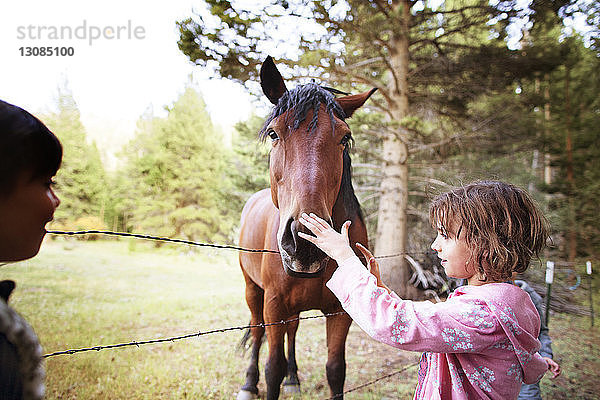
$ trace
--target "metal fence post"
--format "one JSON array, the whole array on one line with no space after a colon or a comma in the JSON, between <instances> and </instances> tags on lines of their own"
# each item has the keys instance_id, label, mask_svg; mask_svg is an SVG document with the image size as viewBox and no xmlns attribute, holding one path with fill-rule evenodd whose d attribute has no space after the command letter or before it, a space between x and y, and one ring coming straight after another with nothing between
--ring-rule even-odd
<instances>
[{"instance_id":1,"label":"metal fence post","mask_svg":"<svg viewBox=\"0 0 600 400\"><path fill-rule=\"evenodd\" d=\"M591 320L591 325L593 328L594 324L594 317L593 304L592 273L592 265L591 261L587 261L586 264L586 270L589 280L589 285L590 285L589 289Z\"/></svg>"},{"instance_id":2,"label":"metal fence post","mask_svg":"<svg viewBox=\"0 0 600 400\"><path fill-rule=\"evenodd\" d=\"M545 322L547 327L549 324L550 307L551 295L551 289L553 281L554 269L554 261L547 261L546 274L545 280L547 285L546 299Z\"/></svg>"}]
</instances>

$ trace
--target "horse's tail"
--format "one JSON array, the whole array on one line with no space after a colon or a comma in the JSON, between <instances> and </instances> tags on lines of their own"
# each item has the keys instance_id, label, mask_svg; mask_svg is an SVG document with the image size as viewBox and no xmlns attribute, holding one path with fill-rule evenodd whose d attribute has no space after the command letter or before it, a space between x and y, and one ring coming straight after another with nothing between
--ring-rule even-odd
<instances>
[{"instance_id":1,"label":"horse's tail","mask_svg":"<svg viewBox=\"0 0 600 400\"><path fill-rule=\"evenodd\" d=\"M246 351L253 345L253 338L251 333L251 329L246 329L245 333L244 334L237 347L239 352L243 355L245 355ZM261 343L264 342L265 337L264 333L261 338ZM250 320L249 325L253 324Z\"/></svg>"},{"instance_id":2,"label":"horse's tail","mask_svg":"<svg viewBox=\"0 0 600 400\"><path fill-rule=\"evenodd\" d=\"M239 350L242 355L244 355L248 349L252 344L252 342L251 329L246 329L244 334L242 338L238 344L238 352ZM249 324L250 326L251 322L251 320Z\"/></svg>"}]
</instances>

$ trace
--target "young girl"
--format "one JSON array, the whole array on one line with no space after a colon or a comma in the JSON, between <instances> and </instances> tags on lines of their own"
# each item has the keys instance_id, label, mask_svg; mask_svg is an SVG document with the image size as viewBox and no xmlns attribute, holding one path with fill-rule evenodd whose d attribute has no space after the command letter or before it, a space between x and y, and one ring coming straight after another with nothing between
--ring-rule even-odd
<instances>
[{"instance_id":1,"label":"young girl","mask_svg":"<svg viewBox=\"0 0 600 400\"><path fill-rule=\"evenodd\" d=\"M37 254L46 232L45 225L53 218L53 214L60 201L52 190L52 179L60 165L62 157L62 148L58 139L43 123L23 109L0 100L0 264L30 258ZM42 350L34 331L25 320L7 305L8 298L15 286L14 281L0 281L0 399L42 399L44 394L44 373L41 356Z\"/></svg>"},{"instance_id":2,"label":"young girl","mask_svg":"<svg viewBox=\"0 0 600 400\"><path fill-rule=\"evenodd\" d=\"M403 301L380 282L378 267L372 255L360 245L374 275L368 272L349 246L348 239L349 221L344 224L339 234L323 220L314 215L303 214L300 221L314 236L300 232L299 236L313 243L338 262L339 267L327 284L351 317L374 339L405 350L424 351L420 365L415 399L516 399L522 383L538 382L549 366L538 353L540 321L539 316L528 294L516 286L504 282L510 279L513 271L522 272L528 267L530 259L537 256L544 246L549 232L545 219L528 195L522 190L512 185L500 182L477 182L436 197L430 207L430 220L439 233L431 246L438 254L448 277L467 279L468 285L456 289L443 303Z\"/></svg>"}]
</instances>

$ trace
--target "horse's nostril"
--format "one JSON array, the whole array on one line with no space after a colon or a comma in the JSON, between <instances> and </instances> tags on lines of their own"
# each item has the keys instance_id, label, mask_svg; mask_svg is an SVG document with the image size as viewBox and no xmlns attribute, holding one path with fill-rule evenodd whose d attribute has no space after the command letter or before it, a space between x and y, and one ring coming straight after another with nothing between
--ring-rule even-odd
<instances>
[{"instance_id":1,"label":"horse's nostril","mask_svg":"<svg viewBox=\"0 0 600 400\"><path fill-rule=\"evenodd\" d=\"M289 218L287 222L285 227L281 241L281 245L283 249L287 252L289 256L294 257L296 256L297 243L298 239L297 230L297 222L293 218Z\"/></svg>"},{"instance_id":2,"label":"horse's nostril","mask_svg":"<svg viewBox=\"0 0 600 400\"><path fill-rule=\"evenodd\" d=\"M299 239L298 232L299 223L297 221L293 220L292 221L290 225L290 230L293 242L294 247L297 249L298 247L298 243Z\"/></svg>"},{"instance_id":3,"label":"horse's nostril","mask_svg":"<svg viewBox=\"0 0 600 400\"><path fill-rule=\"evenodd\" d=\"M292 218L290 218L286 223L280 243L281 247L290 257L307 266L317 261L323 260L326 256L320 249L308 241L301 239L298 235L298 231L309 232L300 223Z\"/></svg>"}]
</instances>

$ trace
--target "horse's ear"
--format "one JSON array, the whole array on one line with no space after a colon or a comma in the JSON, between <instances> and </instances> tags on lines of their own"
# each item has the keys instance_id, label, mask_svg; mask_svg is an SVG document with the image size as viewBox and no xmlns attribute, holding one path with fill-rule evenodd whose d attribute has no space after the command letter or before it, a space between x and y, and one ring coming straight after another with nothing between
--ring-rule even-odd
<instances>
[{"instance_id":1,"label":"horse's ear","mask_svg":"<svg viewBox=\"0 0 600 400\"><path fill-rule=\"evenodd\" d=\"M366 101L378 88L374 88L364 93L337 98L336 100L341 107L344 111L347 117L351 117L354 112L363 105Z\"/></svg>"},{"instance_id":2,"label":"horse's ear","mask_svg":"<svg viewBox=\"0 0 600 400\"><path fill-rule=\"evenodd\" d=\"M279 99L287 90L284 81L271 56L267 56L261 67L260 74L260 81L263 92L270 101L272 103L276 105Z\"/></svg>"}]
</instances>

